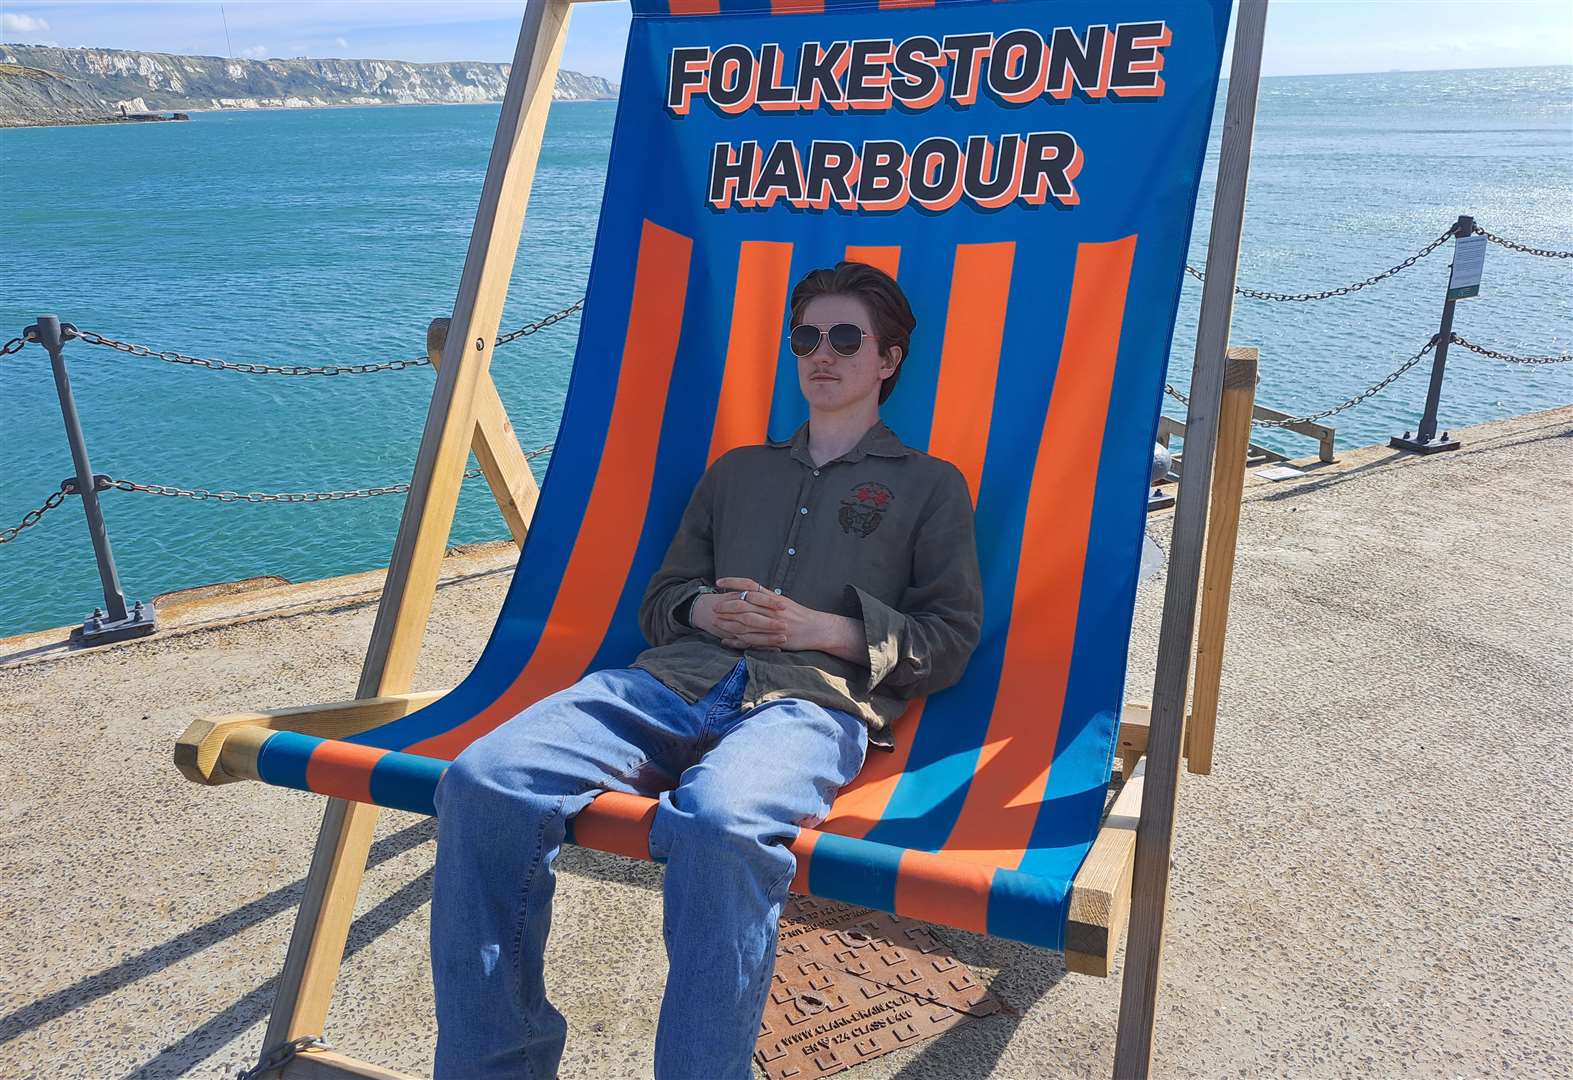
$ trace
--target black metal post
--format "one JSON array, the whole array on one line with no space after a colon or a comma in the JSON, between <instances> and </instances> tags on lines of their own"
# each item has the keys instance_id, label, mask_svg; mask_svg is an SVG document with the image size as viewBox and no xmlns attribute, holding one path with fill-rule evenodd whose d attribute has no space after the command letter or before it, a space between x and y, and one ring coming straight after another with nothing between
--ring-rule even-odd
<instances>
[{"instance_id":1,"label":"black metal post","mask_svg":"<svg viewBox=\"0 0 1573 1080\"><path fill-rule=\"evenodd\" d=\"M23 335L36 339L49 354L65 427L75 467L75 493L81 497L98 566L107 610L97 609L84 622L79 635L84 643L100 643L146 634L154 629L153 607L137 601L129 609L119 579L105 525L97 497L96 479L91 467L63 354L64 342L76 329L69 324L61 324L56 315L41 316Z\"/></svg>"},{"instance_id":2,"label":"black metal post","mask_svg":"<svg viewBox=\"0 0 1573 1080\"><path fill-rule=\"evenodd\" d=\"M1391 437L1389 446L1393 448L1403 449L1422 454L1429 454L1458 449L1462 444L1444 431L1441 438L1437 437L1438 411L1448 349L1451 339L1456 299L1449 295L1445 301L1433 361L1430 382L1422 417L1414 438L1406 431L1402 437ZM1453 228L1455 240L1473 235L1475 227L1473 216L1461 215Z\"/></svg>"}]
</instances>

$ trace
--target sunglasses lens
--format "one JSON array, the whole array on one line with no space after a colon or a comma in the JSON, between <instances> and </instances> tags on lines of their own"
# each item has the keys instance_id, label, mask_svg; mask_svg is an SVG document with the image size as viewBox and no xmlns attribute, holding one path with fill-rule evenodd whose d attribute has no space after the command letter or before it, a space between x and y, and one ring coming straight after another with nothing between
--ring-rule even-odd
<instances>
[{"instance_id":1,"label":"sunglasses lens","mask_svg":"<svg viewBox=\"0 0 1573 1080\"><path fill-rule=\"evenodd\" d=\"M803 324L793 328L789 339L790 347L796 356L808 356L817 348L821 335L820 330L814 326Z\"/></svg>"},{"instance_id":2,"label":"sunglasses lens","mask_svg":"<svg viewBox=\"0 0 1573 1080\"><path fill-rule=\"evenodd\" d=\"M862 345L863 337L863 332L860 326L848 323L834 324L828 331L828 338L833 349L842 355L850 356L856 353Z\"/></svg>"}]
</instances>

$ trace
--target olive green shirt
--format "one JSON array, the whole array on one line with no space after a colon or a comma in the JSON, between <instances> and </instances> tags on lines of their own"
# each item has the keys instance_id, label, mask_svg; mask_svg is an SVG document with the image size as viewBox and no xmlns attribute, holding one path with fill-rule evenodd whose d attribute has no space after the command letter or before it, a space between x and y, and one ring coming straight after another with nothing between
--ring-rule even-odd
<instances>
[{"instance_id":1,"label":"olive green shirt","mask_svg":"<svg viewBox=\"0 0 1573 1080\"><path fill-rule=\"evenodd\" d=\"M640 612L641 630L652 645L633 662L690 702L700 700L745 657L748 671L743 708L787 696L861 716L871 728L871 743L888 746L887 729L913 699L957 682L980 636L982 600L971 497L965 479L954 465L905 446L886 425L878 421L849 452L816 468L808 449L808 425L803 425L790 440L733 449L713 463L696 487L663 564L647 586ZM866 663L852 663L825 652L762 648L733 650L679 618L691 599L723 577L747 577L809 608L861 619L869 650Z\"/></svg>"}]
</instances>

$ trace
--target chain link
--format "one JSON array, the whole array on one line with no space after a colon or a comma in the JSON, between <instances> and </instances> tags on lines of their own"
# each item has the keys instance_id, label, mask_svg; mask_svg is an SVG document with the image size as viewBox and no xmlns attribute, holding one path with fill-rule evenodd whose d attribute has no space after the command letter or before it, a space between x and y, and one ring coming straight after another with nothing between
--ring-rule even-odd
<instances>
[{"instance_id":1,"label":"chain link","mask_svg":"<svg viewBox=\"0 0 1573 1080\"><path fill-rule=\"evenodd\" d=\"M67 335L87 344L109 348L129 355L149 357L170 363L250 374L297 376L312 375L354 375L398 370L431 365L429 356L375 363L315 366L238 363L218 359L188 355L174 350L161 350L145 345L120 341L88 330L77 330ZM581 310L584 302L582 298L575 303L498 337L495 345L502 346L545 329Z\"/></svg>"},{"instance_id":2,"label":"chain link","mask_svg":"<svg viewBox=\"0 0 1573 1080\"><path fill-rule=\"evenodd\" d=\"M1359 394L1333 407L1302 417L1292 417L1281 419L1252 419L1252 425L1259 427L1274 427L1283 428L1298 424L1314 422L1354 407L1380 392L1422 360L1437 345L1440 335L1434 335L1429 342L1391 373ZM1190 398L1179 391L1171 384L1166 384L1165 389L1166 394L1185 405L1190 405Z\"/></svg>"},{"instance_id":3,"label":"chain link","mask_svg":"<svg viewBox=\"0 0 1573 1080\"><path fill-rule=\"evenodd\" d=\"M1517 356L1489 349L1471 342L1454 332L1450 338L1451 342L1477 354L1490 358L1516 364L1533 365L1543 365L1573 362L1573 355L1551 356Z\"/></svg>"},{"instance_id":4,"label":"chain link","mask_svg":"<svg viewBox=\"0 0 1573 1080\"><path fill-rule=\"evenodd\" d=\"M1451 228L1398 264L1364 280L1326 291L1311 293L1288 293L1254 289L1237 285L1233 291L1237 295L1260 300L1291 302L1317 301L1351 294L1389 278L1413 266L1445 244L1455 234ZM1199 281L1205 281L1205 273L1187 264L1185 271Z\"/></svg>"},{"instance_id":5,"label":"chain link","mask_svg":"<svg viewBox=\"0 0 1573 1080\"><path fill-rule=\"evenodd\" d=\"M521 338L529 336L558 322L581 310L586 298L581 299L563 309L549 314L534 322L499 337L496 342L497 347L503 346Z\"/></svg>"},{"instance_id":6,"label":"chain link","mask_svg":"<svg viewBox=\"0 0 1573 1080\"><path fill-rule=\"evenodd\" d=\"M19 336L11 339L2 346L0 346L0 356L9 355L13 353L18 352L27 344L30 339Z\"/></svg>"},{"instance_id":7,"label":"chain link","mask_svg":"<svg viewBox=\"0 0 1573 1080\"><path fill-rule=\"evenodd\" d=\"M405 493L411 489L408 483L341 491L263 493L257 492L242 493L229 490L213 491L205 488L187 489L169 485L140 483L99 474L95 479L95 491L116 490L223 503L301 503L332 502ZM33 526L49 511L61 505L66 496L80 494L75 477L64 480L59 490L51 494L40 507L27 513L18 526L0 530L0 544L10 543L24 530ZM553 443L523 453L526 461L549 454L553 449ZM481 469L468 469L463 475L470 480L484 475Z\"/></svg>"},{"instance_id":8,"label":"chain link","mask_svg":"<svg viewBox=\"0 0 1573 1080\"><path fill-rule=\"evenodd\" d=\"M308 1035L295 1038L277 1047L252 1068L237 1070L236 1080L257 1080L279 1069L305 1050L313 1047L324 1050L332 1049L320 1036Z\"/></svg>"},{"instance_id":9,"label":"chain link","mask_svg":"<svg viewBox=\"0 0 1573 1080\"><path fill-rule=\"evenodd\" d=\"M67 492L63 488L51 494L40 507L28 512L17 526L0 530L0 545L8 543L15 539L22 531L37 524L40 519L49 511L61 505Z\"/></svg>"},{"instance_id":10,"label":"chain link","mask_svg":"<svg viewBox=\"0 0 1573 1080\"><path fill-rule=\"evenodd\" d=\"M1475 234L1485 236L1488 242L1495 243L1508 249L1527 254L1541 257L1562 259L1573 258L1573 251L1561 251L1531 247L1511 241L1492 233L1477 225L1475 229Z\"/></svg>"}]
</instances>

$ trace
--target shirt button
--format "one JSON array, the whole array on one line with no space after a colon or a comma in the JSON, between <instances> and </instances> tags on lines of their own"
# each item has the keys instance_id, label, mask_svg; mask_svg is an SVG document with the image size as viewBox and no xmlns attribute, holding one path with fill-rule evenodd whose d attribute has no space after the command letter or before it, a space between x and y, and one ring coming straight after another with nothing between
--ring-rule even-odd
<instances>
[{"instance_id":1,"label":"shirt button","mask_svg":"<svg viewBox=\"0 0 1573 1080\"><path fill-rule=\"evenodd\" d=\"M782 593L782 589L779 587L775 587L773 592L778 595Z\"/></svg>"},{"instance_id":2,"label":"shirt button","mask_svg":"<svg viewBox=\"0 0 1573 1080\"><path fill-rule=\"evenodd\" d=\"M804 507L800 507L800 511L799 511L801 515L805 515L808 513L808 509L805 505Z\"/></svg>"},{"instance_id":3,"label":"shirt button","mask_svg":"<svg viewBox=\"0 0 1573 1080\"><path fill-rule=\"evenodd\" d=\"M814 469L813 471L813 475L815 476L819 476L820 474L820 470L818 469Z\"/></svg>"},{"instance_id":4,"label":"shirt button","mask_svg":"<svg viewBox=\"0 0 1573 1080\"><path fill-rule=\"evenodd\" d=\"M787 550L787 554L790 556L795 556L796 552L795 547L789 547Z\"/></svg>"}]
</instances>

